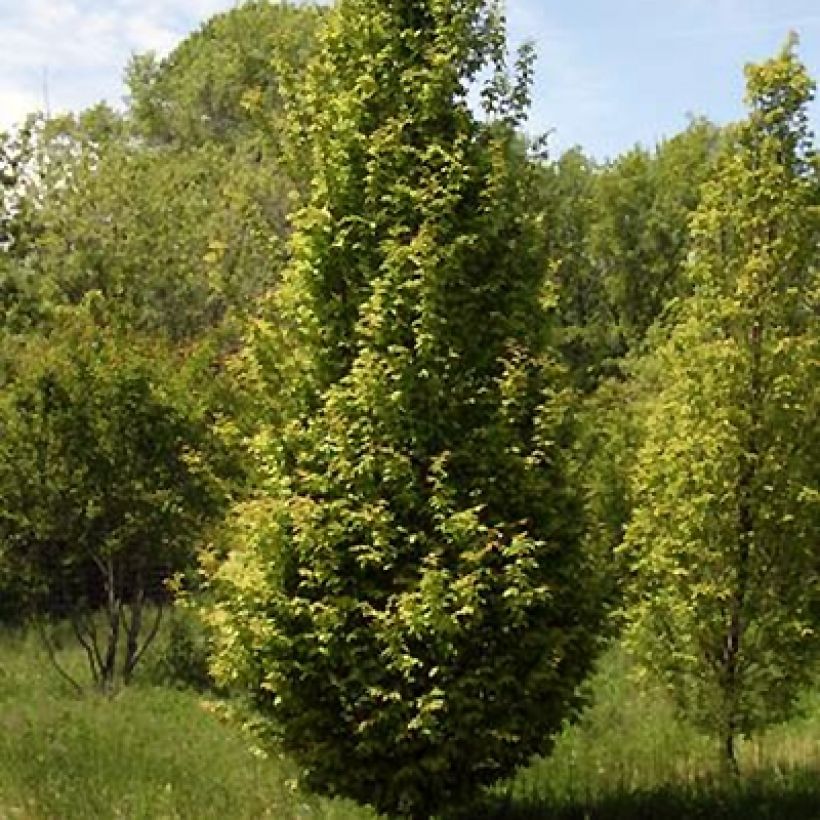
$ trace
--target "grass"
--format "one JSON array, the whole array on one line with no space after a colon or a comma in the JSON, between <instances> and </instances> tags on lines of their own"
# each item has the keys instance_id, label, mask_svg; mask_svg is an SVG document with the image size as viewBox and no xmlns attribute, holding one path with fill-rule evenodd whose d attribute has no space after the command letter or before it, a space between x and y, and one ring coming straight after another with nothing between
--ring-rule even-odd
<instances>
[{"instance_id":1,"label":"grass","mask_svg":"<svg viewBox=\"0 0 820 820\"><path fill-rule=\"evenodd\" d=\"M373 820L375 814L346 801L319 799L298 789L296 767L284 757L262 751L250 735L218 718L203 694L151 685L145 677L111 700L94 696L77 697L49 666L35 636L0 634L0 818L91 820L95 818L326 818L330 820ZM538 760L463 814L470 818L537 818L623 820L638 818L783 818L787 820L820 820L820 693L807 698L804 716L740 748L744 777L733 783L720 776L713 742L677 721L662 693L643 693L631 684L624 655L612 652L590 685L596 701L577 724L564 730L550 759ZM75 675L82 671L82 656L70 648L62 653Z\"/></svg>"},{"instance_id":2,"label":"grass","mask_svg":"<svg viewBox=\"0 0 820 820\"><path fill-rule=\"evenodd\" d=\"M703 736L677 718L663 691L641 689L632 683L628 658L616 649L603 659L599 673L589 683L594 701L575 726L568 727L558 739L552 755L525 768L512 781L496 789L487 816L502 818L600 818L604 820L629 820L640 818L730 818L740 820L820 820L820 692L807 693L802 705L801 716L755 740L742 742L739 749L742 777L728 780L721 771L716 740Z\"/></svg>"},{"instance_id":3,"label":"grass","mask_svg":"<svg viewBox=\"0 0 820 820\"><path fill-rule=\"evenodd\" d=\"M139 683L111 699L90 695L78 698L53 672L33 636L4 636L0 642L0 818L87 820L95 818L220 818L322 818L327 820L365 818L373 815L346 802L318 799L300 792L296 784L297 771L289 761L262 753L242 730L229 727L208 711L201 695ZM70 665L79 672L81 657L69 657Z\"/></svg>"}]
</instances>

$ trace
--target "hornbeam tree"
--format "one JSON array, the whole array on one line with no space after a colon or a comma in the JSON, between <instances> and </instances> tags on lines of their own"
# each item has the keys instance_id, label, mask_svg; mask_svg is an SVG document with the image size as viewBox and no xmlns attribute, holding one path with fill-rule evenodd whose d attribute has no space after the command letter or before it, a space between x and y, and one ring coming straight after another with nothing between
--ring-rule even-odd
<instances>
[{"instance_id":1,"label":"hornbeam tree","mask_svg":"<svg viewBox=\"0 0 820 820\"><path fill-rule=\"evenodd\" d=\"M679 321L659 355L661 387L648 422L633 488L637 506L623 547L633 562L636 580L630 634L651 668L663 675L685 713L719 736L727 768L737 771L736 739L787 717L802 684L811 676L820 645L815 629L820 593L819 407L820 403L820 281L817 268L818 192L817 166L807 127L806 107L813 95L813 83L795 55L794 39L778 57L747 69L749 116L738 126L712 180L704 186L701 204L693 221L689 272L695 294L681 307Z\"/></svg>"},{"instance_id":2,"label":"hornbeam tree","mask_svg":"<svg viewBox=\"0 0 820 820\"><path fill-rule=\"evenodd\" d=\"M220 681L246 686L314 787L369 803L386 812L420 817L462 800L550 747L550 739L578 704L577 687L593 661L600 616L591 567L580 546L580 506L568 454L573 439L572 396L553 357L537 220L529 209L537 182L516 133L528 103L531 54L523 52L513 73L506 70L503 21L494 3L478 0L342 0L326 20L320 47L293 109L294 153L312 166L312 181L295 222L291 261L266 323L259 323L248 375L268 386L275 409L254 442L265 479L258 497L237 509L227 557L206 564L216 600L208 614L218 636L213 668ZM482 91L488 120L479 122L467 102L471 87L486 70L491 78Z\"/></svg>"}]
</instances>

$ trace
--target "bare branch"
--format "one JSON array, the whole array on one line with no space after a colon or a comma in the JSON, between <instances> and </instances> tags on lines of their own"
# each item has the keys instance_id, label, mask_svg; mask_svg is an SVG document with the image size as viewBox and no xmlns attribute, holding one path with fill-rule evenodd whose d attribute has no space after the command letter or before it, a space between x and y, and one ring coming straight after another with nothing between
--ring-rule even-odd
<instances>
[{"instance_id":1,"label":"bare branch","mask_svg":"<svg viewBox=\"0 0 820 820\"><path fill-rule=\"evenodd\" d=\"M129 680L131 674L143 656L145 652L155 639L159 631L162 619L163 611L163 607L161 603L156 603L156 615L151 628L142 645L135 654L129 668L128 673Z\"/></svg>"},{"instance_id":2,"label":"bare branch","mask_svg":"<svg viewBox=\"0 0 820 820\"><path fill-rule=\"evenodd\" d=\"M47 633L47 629L39 618L35 620L35 625L42 642L45 648L50 661L53 666L63 679L69 683L78 694L82 694L84 690L82 686L61 666L57 658L55 648Z\"/></svg>"},{"instance_id":3,"label":"bare branch","mask_svg":"<svg viewBox=\"0 0 820 820\"><path fill-rule=\"evenodd\" d=\"M82 612L83 623L86 633L90 638L95 660L96 658L97 668L101 673L103 665L102 654L100 650L96 625L93 613Z\"/></svg>"},{"instance_id":4,"label":"bare branch","mask_svg":"<svg viewBox=\"0 0 820 820\"><path fill-rule=\"evenodd\" d=\"M84 633L83 628L78 619L80 617L76 614L71 617L71 623L75 636L85 651L94 684L99 685L99 674L97 660L97 653L93 644L89 639L88 635Z\"/></svg>"}]
</instances>

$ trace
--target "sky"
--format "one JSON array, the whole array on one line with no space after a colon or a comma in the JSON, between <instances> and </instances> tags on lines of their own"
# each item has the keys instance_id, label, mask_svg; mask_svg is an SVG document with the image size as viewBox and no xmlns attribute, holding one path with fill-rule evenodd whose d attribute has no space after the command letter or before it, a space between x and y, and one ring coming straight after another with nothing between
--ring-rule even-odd
<instances>
[{"instance_id":1,"label":"sky","mask_svg":"<svg viewBox=\"0 0 820 820\"><path fill-rule=\"evenodd\" d=\"M554 153L577 144L599 159L613 157L637 143L649 146L685 128L689 115L703 115L721 124L743 116L743 64L764 59L777 51L791 29L801 36L800 54L813 76L820 79L820 0L506 0L511 43L533 40L539 54L529 129L534 135L549 131ZM8 127L29 112L47 107L52 112L81 109L103 98L117 105L123 98L122 72L131 54L151 50L163 55L211 15L235 6L235 0L0 0L0 128ZM813 126L820 124L818 106L813 106Z\"/></svg>"}]
</instances>

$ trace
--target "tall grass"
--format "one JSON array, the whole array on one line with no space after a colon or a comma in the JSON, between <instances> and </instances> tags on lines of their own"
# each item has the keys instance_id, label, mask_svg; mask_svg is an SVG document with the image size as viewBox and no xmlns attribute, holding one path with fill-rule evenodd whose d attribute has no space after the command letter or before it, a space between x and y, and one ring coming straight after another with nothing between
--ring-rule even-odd
<instances>
[{"instance_id":1,"label":"tall grass","mask_svg":"<svg viewBox=\"0 0 820 820\"><path fill-rule=\"evenodd\" d=\"M261 752L248 735L217 720L197 693L137 683L111 699L91 694L79 698L52 670L33 636L4 636L0 641L0 818L51 818L62 820L92 820L96 818L220 818L372 818L368 812L341 801L319 800L298 790L296 768L286 759ZM65 662L79 674L83 663L79 654L63 652Z\"/></svg>"},{"instance_id":2,"label":"tall grass","mask_svg":"<svg viewBox=\"0 0 820 820\"><path fill-rule=\"evenodd\" d=\"M493 816L504 817L677 818L777 818L781 820L820 820L820 693L806 693L798 718L759 737L741 743L739 753L742 776L734 780L722 771L719 744L680 720L662 689L635 685L628 655L615 648L603 659L598 672L588 684L593 700L577 724L566 728L548 759L539 759L495 792Z\"/></svg>"},{"instance_id":3,"label":"tall grass","mask_svg":"<svg viewBox=\"0 0 820 820\"><path fill-rule=\"evenodd\" d=\"M0 818L91 820L98 818L283 818L358 820L376 817L371 811L340 800L319 799L300 790L296 766L273 750L263 751L254 737L216 717L209 697L194 691L153 685L150 662L137 682L111 699L90 695L80 697L51 669L35 635L0 633ZM803 716L740 748L743 776L736 782L721 777L715 744L678 720L662 692L640 690L630 682L628 658L613 650L589 685L595 701L577 723L563 731L550 758L536 761L460 814L469 818L599 818L603 820L698 818L820 820L820 693L807 694ZM82 675L83 656L67 644L60 655L75 675Z\"/></svg>"}]
</instances>

